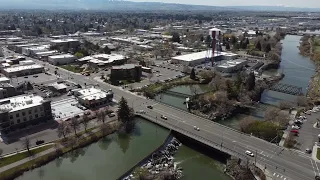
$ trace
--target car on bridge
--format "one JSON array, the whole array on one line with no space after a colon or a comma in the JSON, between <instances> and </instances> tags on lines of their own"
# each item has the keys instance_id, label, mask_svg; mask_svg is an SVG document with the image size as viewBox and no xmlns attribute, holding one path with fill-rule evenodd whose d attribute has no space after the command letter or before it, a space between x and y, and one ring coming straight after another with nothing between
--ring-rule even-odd
<instances>
[{"instance_id":1,"label":"car on bridge","mask_svg":"<svg viewBox=\"0 0 320 180\"><path fill-rule=\"evenodd\" d=\"M161 115L161 118L165 120L167 120L167 117L163 115Z\"/></svg>"},{"instance_id":2,"label":"car on bridge","mask_svg":"<svg viewBox=\"0 0 320 180\"><path fill-rule=\"evenodd\" d=\"M248 156L254 157L254 155L251 151L247 150L246 152L245 150L245 154L250 155Z\"/></svg>"},{"instance_id":3,"label":"car on bridge","mask_svg":"<svg viewBox=\"0 0 320 180\"><path fill-rule=\"evenodd\" d=\"M199 127L195 126L194 125L194 129L198 131L200 131Z\"/></svg>"}]
</instances>

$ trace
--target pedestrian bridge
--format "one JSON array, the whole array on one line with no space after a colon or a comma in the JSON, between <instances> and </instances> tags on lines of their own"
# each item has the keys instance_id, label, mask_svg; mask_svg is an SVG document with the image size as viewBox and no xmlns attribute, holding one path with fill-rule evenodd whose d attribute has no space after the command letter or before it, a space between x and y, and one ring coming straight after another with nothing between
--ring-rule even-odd
<instances>
[{"instance_id":1,"label":"pedestrian bridge","mask_svg":"<svg viewBox=\"0 0 320 180\"><path fill-rule=\"evenodd\" d=\"M270 90L283 93L297 96L303 95L302 88L303 87L301 87L287 84L279 83L275 85L268 89Z\"/></svg>"}]
</instances>

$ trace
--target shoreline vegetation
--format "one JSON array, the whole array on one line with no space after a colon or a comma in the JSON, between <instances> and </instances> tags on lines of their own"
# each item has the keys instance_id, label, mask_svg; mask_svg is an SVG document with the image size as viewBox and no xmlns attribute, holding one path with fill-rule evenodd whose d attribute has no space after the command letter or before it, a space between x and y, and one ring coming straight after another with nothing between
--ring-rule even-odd
<instances>
[{"instance_id":1,"label":"shoreline vegetation","mask_svg":"<svg viewBox=\"0 0 320 180\"><path fill-rule=\"evenodd\" d=\"M60 157L65 154L69 153L74 152L79 149L89 145L95 142L108 135L115 133L115 132L128 134L132 132L135 126L134 114L133 110L128 105L126 100L122 97L119 103L119 107L117 111L118 120L109 122L105 122L105 116L101 116L102 121L102 125L97 126L89 129L85 129L85 131L76 133L80 126L71 125L74 123L80 125L75 121L75 118L72 119L70 126L59 126L63 128L63 132L61 132L64 137L53 142L54 149L50 152L44 155L37 157L32 155L31 160L7 170L0 173L0 180L12 180L24 174L24 172L29 171L42 166ZM70 128L73 128L75 134L71 136L66 136L66 131L70 132ZM61 129L58 128L58 134Z\"/></svg>"},{"instance_id":2,"label":"shoreline vegetation","mask_svg":"<svg viewBox=\"0 0 320 180\"><path fill-rule=\"evenodd\" d=\"M316 66L316 71L313 77L311 78L310 83L308 89L307 95L312 101L316 103L320 103L320 81L319 83L320 77L320 38L318 37L310 36L306 35L301 38L300 43L299 50L300 48L300 54L304 56L308 57L312 60L313 60Z\"/></svg>"}]
</instances>

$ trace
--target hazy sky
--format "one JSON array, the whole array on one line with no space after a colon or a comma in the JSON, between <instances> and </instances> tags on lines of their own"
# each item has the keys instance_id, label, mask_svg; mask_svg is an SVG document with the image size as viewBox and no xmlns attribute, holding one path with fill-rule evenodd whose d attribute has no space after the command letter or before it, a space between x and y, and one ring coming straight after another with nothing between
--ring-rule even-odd
<instances>
[{"instance_id":1,"label":"hazy sky","mask_svg":"<svg viewBox=\"0 0 320 180\"><path fill-rule=\"evenodd\" d=\"M131 1L146 2L163 2L170 3L191 4L205 5L222 6L238 6L257 5L276 6L280 5L294 7L303 7L316 8L320 8L320 0L133 0Z\"/></svg>"}]
</instances>

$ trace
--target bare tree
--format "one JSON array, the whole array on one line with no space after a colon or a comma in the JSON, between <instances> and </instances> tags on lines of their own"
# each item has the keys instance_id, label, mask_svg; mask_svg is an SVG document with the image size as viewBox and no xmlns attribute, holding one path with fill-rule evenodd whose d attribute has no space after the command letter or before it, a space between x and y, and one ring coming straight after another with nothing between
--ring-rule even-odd
<instances>
[{"instance_id":1,"label":"bare tree","mask_svg":"<svg viewBox=\"0 0 320 180\"><path fill-rule=\"evenodd\" d=\"M294 106L292 102L284 101L280 101L279 106L280 109L284 110L285 109L289 109L293 107Z\"/></svg>"},{"instance_id":2,"label":"bare tree","mask_svg":"<svg viewBox=\"0 0 320 180\"><path fill-rule=\"evenodd\" d=\"M272 121L277 117L280 110L277 108L268 108L265 112L265 113L264 117L265 121Z\"/></svg>"},{"instance_id":3,"label":"bare tree","mask_svg":"<svg viewBox=\"0 0 320 180\"><path fill-rule=\"evenodd\" d=\"M191 70L188 66L183 66L183 73L189 73Z\"/></svg>"},{"instance_id":4,"label":"bare tree","mask_svg":"<svg viewBox=\"0 0 320 180\"><path fill-rule=\"evenodd\" d=\"M195 86L190 86L191 93L195 96L198 95L198 88Z\"/></svg>"},{"instance_id":5,"label":"bare tree","mask_svg":"<svg viewBox=\"0 0 320 180\"><path fill-rule=\"evenodd\" d=\"M87 114L83 114L82 119L82 123L84 127L86 132L87 132L87 128L89 124L90 120L90 119Z\"/></svg>"},{"instance_id":6,"label":"bare tree","mask_svg":"<svg viewBox=\"0 0 320 180\"><path fill-rule=\"evenodd\" d=\"M290 117L287 113L283 112L279 111L281 112L278 112L277 116L274 120L275 123L278 123L278 125L283 126L284 126L289 123L290 119Z\"/></svg>"},{"instance_id":7,"label":"bare tree","mask_svg":"<svg viewBox=\"0 0 320 180\"><path fill-rule=\"evenodd\" d=\"M149 81L150 82L151 82L151 78L152 79L154 75L151 71L151 73L149 73L147 77Z\"/></svg>"},{"instance_id":8,"label":"bare tree","mask_svg":"<svg viewBox=\"0 0 320 180\"><path fill-rule=\"evenodd\" d=\"M70 126L73 128L75 135L77 135L77 131L80 127L80 124L78 120L74 117L72 119L71 117Z\"/></svg>"},{"instance_id":9,"label":"bare tree","mask_svg":"<svg viewBox=\"0 0 320 180\"><path fill-rule=\"evenodd\" d=\"M110 124L106 123L107 124L103 124L100 128L101 131L104 137L106 135L111 131L111 127Z\"/></svg>"},{"instance_id":10,"label":"bare tree","mask_svg":"<svg viewBox=\"0 0 320 180\"><path fill-rule=\"evenodd\" d=\"M68 134L70 134L70 129L69 125L65 122L61 122L63 123L59 123L57 130L58 136L60 139L63 135L64 139L65 139Z\"/></svg>"},{"instance_id":11,"label":"bare tree","mask_svg":"<svg viewBox=\"0 0 320 180\"><path fill-rule=\"evenodd\" d=\"M31 155L30 146L31 146L30 139L27 137L25 137L22 141L23 148L26 149L27 149L29 155Z\"/></svg>"},{"instance_id":12,"label":"bare tree","mask_svg":"<svg viewBox=\"0 0 320 180\"><path fill-rule=\"evenodd\" d=\"M304 96L301 96L297 97L297 102L298 106L306 106L308 102L307 98Z\"/></svg>"},{"instance_id":13,"label":"bare tree","mask_svg":"<svg viewBox=\"0 0 320 180\"><path fill-rule=\"evenodd\" d=\"M68 146L70 146L73 150L77 142L77 139L73 137L69 139L68 142Z\"/></svg>"},{"instance_id":14,"label":"bare tree","mask_svg":"<svg viewBox=\"0 0 320 180\"><path fill-rule=\"evenodd\" d=\"M96 113L97 119L98 121L103 123L104 125L106 117L107 114L105 110L100 110Z\"/></svg>"}]
</instances>

